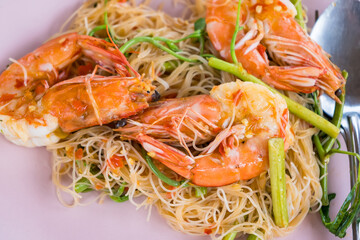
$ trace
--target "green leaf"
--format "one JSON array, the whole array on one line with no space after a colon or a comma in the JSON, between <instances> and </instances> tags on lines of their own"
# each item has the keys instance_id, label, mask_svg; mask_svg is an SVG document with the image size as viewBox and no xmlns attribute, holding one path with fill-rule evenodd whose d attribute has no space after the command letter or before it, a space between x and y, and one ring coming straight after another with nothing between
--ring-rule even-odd
<instances>
[{"instance_id":1,"label":"green leaf","mask_svg":"<svg viewBox=\"0 0 360 240\"><path fill-rule=\"evenodd\" d=\"M331 220L329 216L329 211L330 207L329 205L325 206L325 205L321 207L320 213L322 221L325 226L328 226L328 223L332 221ZM336 195L337 194L333 193L328 195L328 200L330 204L331 200L335 199Z\"/></svg>"},{"instance_id":2,"label":"green leaf","mask_svg":"<svg viewBox=\"0 0 360 240\"><path fill-rule=\"evenodd\" d=\"M109 196L113 201L118 202L124 202L128 200L130 198L127 196L123 196L125 187L122 185L117 189L112 190L114 191L114 195L109 195Z\"/></svg>"},{"instance_id":3,"label":"green leaf","mask_svg":"<svg viewBox=\"0 0 360 240\"><path fill-rule=\"evenodd\" d=\"M119 186L117 190L115 188L114 191L115 192L113 196L117 196L117 197L122 195L124 191L125 187L123 185Z\"/></svg>"},{"instance_id":4,"label":"green leaf","mask_svg":"<svg viewBox=\"0 0 360 240\"><path fill-rule=\"evenodd\" d=\"M94 190L92 189L92 185L91 182L86 178L84 177L82 178L76 182L75 186L75 190L77 193L81 193L88 192Z\"/></svg>"},{"instance_id":5,"label":"green leaf","mask_svg":"<svg viewBox=\"0 0 360 240\"><path fill-rule=\"evenodd\" d=\"M174 60L169 60L171 61L164 62L163 66L165 70L165 72L171 72L177 68L175 67L178 67L180 65L178 61Z\"/></svg>"},{"instance_id":6,"label":"green leaf","mask_svg":"<svg viewBox=\"0 0 360 240\"><path fill-rule=\"evenodd\" d=\"M205 18L199 18L194 24L194 30L197 31L197 30L204 31L206 30L206 23Z\"/></svg>"},{"instance_id":7,"label":"green leaf","mask_svg":"<svg viewBox=\"0 0 360 240\"><path fill-rule=\"evenodd\" d=\"M198 197L204 196L206 195L208 191L207 187L195 187L195 196Z\"/></svg>"},{"instance_id":8,"label":"green leaf","mask_svg":"<svg viewBox=\"0 0 360 240\"><path fill-rule=\"evenodd\" d=\"M123 202L128 201L129 197L127 196L122 196L118 197L114 196L109 196L113 201L121 203L119 202Z\"/></svg>"}]
</instances>

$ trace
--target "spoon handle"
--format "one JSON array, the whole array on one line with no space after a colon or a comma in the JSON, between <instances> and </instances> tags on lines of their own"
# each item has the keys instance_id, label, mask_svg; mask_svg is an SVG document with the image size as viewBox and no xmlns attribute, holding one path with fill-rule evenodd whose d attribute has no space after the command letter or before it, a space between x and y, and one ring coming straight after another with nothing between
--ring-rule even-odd
<instances>
[{"instance_id":1,"label":"spoon handle","mask_svg":"<svg viewBox=\"0 0 360 240\"><path fill-rule=\"evenodd\" d=\"M347 115L347 124L346 128L344 125L345 137L346 141L348 150L353 152L360 153L360 118L358 114L356 113L352 113ZM357 180L358 174L358 170L359 164L354 156L349 156L350 164L350 175L351 187L353 187ZM360 231L359 233L360 228L359 223L360 225L360 215L356 216L354 221L352 231L353 229L353 239L356 240L360 240Z\"/></svg>"}]
</instances>

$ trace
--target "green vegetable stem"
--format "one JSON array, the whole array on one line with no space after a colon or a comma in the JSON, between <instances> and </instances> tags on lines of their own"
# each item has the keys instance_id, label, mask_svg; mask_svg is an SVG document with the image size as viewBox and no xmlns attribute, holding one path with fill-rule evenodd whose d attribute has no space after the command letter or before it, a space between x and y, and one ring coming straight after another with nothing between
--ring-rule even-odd
<instances>
[{"instance_id":1,"label":"green vegetable stem","mask_svg":"<svg viewBox=\"0 0 360 240\"><path fill-rule=\"evenodd\" d=\"M147 153L144 149L142 149L142 153L149 167L154 174L161 180L167 184L171 186L178 187L182 185L184 183L180 181L176 181L174 180L169 178L160 171L153 162L152 159Z\"/></svg>"},{"instance_id":2,"label":"green vegetable stem","mask_svg":"<svg viewBox=\"0 0 360 240\"><path fill-rule=\"evenodd\" d=\"M286 194L285 163L285 157L284 142L282 138L273 138L268 140L269 156L270 173L271 193L273 205L273 212L275 224L280 227L288 227L288 215Z\"/></svg>"},{"instance_id":3,"label":"green vegetable stem","mask_svg":"<svg viewBox=\"0 0 360 240\"><path fill-rule=\"evenodd\" d=\"M178 187L182 186L185 187L194 186L195 188L195 196L197 197L201 197L206 195L208 191L208 188L194 185L189 183L184 183L184 181L177 181L169 178L160 171L156 166L152 160L152 159L147 153L144 149L142 149L142 153L149 167L154 174L161 180L167 184L174 187Z\"/></svg>"},{"instance_id":4,"label":"green vegetable stem","mask_svg":"<svg viewBox=\"0 0 360 240\"><path fill-rule=\"evenodd\" d=\"M102 30L106 30L107 26L108 26L110 34L110 37L114 36L114 35L113 31L111 27L108 23L108 13L106 8L108 0L105 0L104 4L105 8L104 15L104 24L99 26L94 27L88 34L89 36L93 36L96 32Z\"/></svg>"},{"instance_id":5,"label":"green vegetable stem","mask_svg":"<svg viewBox=\"0 0 360 240\"><path fill-rule=\"evenodd\" d=\"M204 18L199 18L194 24L194 32L180 39L174 40L169 39L162 37L151 37L147 36L143 37L137 37L130 40L121 46L119 50L123 53L127 51L133 46L143 42L147 42L166 52L183 61L195 63L200 61L195 59L191 59L176 53L180 51L176 44L185 40L190 39L196 39L200 41L200 55L204 54L203 53L204 45L204 39L206 24ZM163 45L164 42L167 46Z\"/></svg>"},{"instance_id":6,"label":"green vegetable stem","mask_svg":"<svg viewBox=\"0 0 360 240\"><path fill-rule=\"evenodd\" d=\"M238 232L235 231L231 232L224 236L222 240L234 240L236 237L237 233Z\"/></svg>"},{"instance_id":7,"label":"green vegetable stem","mask_svg":"<svg viewBox=\"0 0 360 240\"><path fill-rule=\"evenodd\" d=\"M322 187L323 193L322 200L322 204L326 206L329 204L328 193L327 183L328 181L328 169L329 155L326 154L332 149L332 148L336 140L336 138L332 137L327 140L323 143L322 142L320 138L320 133L313 136L313 141L317 151L318 155L319 158L321 162L320 169L320 174L321 178L320 182ZM342 103L341 104L337 103L336 103L334 115L332 121L332 122L336 127L340 127L341 121L343 115L343 111L345 98L345 93L344 93L338 98L340 99Z\"/></svg>"},{"instance_id":8,"label":"green vegetable stem","mask_svg":"<svg viewBox=\"0 0 360 240\"><path fill-rule=\"evenodd\" d=\"M292 3L295 7L297 11L297 16L296 14L295 18L299 24L305 31L307 30L306 27L306 23L304 19L303 11L302 2L301 0L291 0Z\"/></svg>"},{"instance_id":9,"label":"green vegetable stem","mask_svg":"<svg viewBox=\"0 0 360 240\"><path fill-rule=\"evenodd\" d=\"M252 234L248 236L247 240L261 240L255 235Z\"/></svg>"},{"instance_id":10,"label":"green vegetable stem","mask_svg":"<svg viewBox=\"0 0 360 240\"><path fill-rule=\"evenodd\" d=\"M333 221L332 222L329 216L330 202L335 198L336 194L329 194L328 199L329 197L329 206L324 206L320 209L320 213L322 221L326 228L328 228L330 232L339 237L342 238L346 235L346 230L352 223L356 218L360 210L360 166L358 172L358 177L353 187L343 203ZM350 155L355 156L360 162L360 155L356 153L344 151L337 149L331 149L328 154L331 155L335 153Z\"/></svg>"},{"instance_id":11,"label":"green vegetable stem","mask_svg":"<svg viewBox=\"0 0 360 240\"><path fill-rule=\"evenodd\" d=\"M237 35L239 31L243 29L243 26L240 27L239 25L240 23L241 5L241 0L239 0L238 3L237 13L235 29L234 33L232 37L230 49L232 59L235 65L236 64L237 66L238 62L235 52L235 44Z\"/></svg>"},{"instance_id":12,"label":"green vegetable stem","mask_svg":"<svg viewBox=\"0 0 360 240\"><path fill-rule=\"evenodd\" d=\"M150 43L160 49L166 52L183 61L195 63L199 61L195 59L191 59L181 55L175 52L174 49L171 49L161 44L161 41L165 39L157 37L137 37L130 40L120 47L119 50L123 53L124 53L129 50L132 46L137 44L139 43L146 42ZM168 44L167 44L168 46L170 45Z\"/></svg>"}]
</instances>

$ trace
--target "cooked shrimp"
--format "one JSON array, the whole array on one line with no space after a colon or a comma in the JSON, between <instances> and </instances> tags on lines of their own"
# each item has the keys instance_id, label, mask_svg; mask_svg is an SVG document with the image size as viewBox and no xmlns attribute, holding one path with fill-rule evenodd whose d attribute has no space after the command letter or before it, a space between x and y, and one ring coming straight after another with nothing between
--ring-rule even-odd
<instances>
[{"instance_id":1,"label":"cooked shrimp","mask_svg":"<svg viewBox=\"0 0 360 240\"><path fill-rule=\"evenodd\" d=\"M255 177L266 170L268 165L268 156L267 143L269 138L283 137L287 150L293 141L293 134L290 127L286 102L279 96L274 94L264 87L256 84L238 81L220 85L213 88L209 96L203 95L182 99L178 101L170 100L166 103L162 103L156 108L147 110L136 119L147 121L142 132L135 134L135 139L141 144L151 157L159 161L180 175L190 180L195 184L201 186L220 186ZM204 148L200 154L193 156L187 149L187 153L154 138L166 132L170 132L169 137L181 141L184 135L188 137L194 136L200 129L209 130L209 135L217 133L212 142ZM151 118L151 114L162 116L158 122ZM158 129L161 124L165 124L164 131ZM180 131L177 137L173 137L176 131ZM158 125L153 129L152 124ZM171 132L168 128L175 128ZM183 114L180 119L178 114ZM180 144L186 149L186 145Z\"/></svg>"},{"instance_id":2,"label":"cooked shrimp","mask_svg":"<svg viewBox=\"0 0 360 240\"><path fill-rule=\"evenodd\" d=\"M241 8L241 25L245 28L239 32L236 40L235 49L237 59L245 70L276 88L298 92L309 93L321 88L331 97L337 101L339 101L334 92L345 85L345 80L341 74L339 68L330 61L328 56L319 45L314 42L295 20L296 10L289 0L271 0L267 1L251 0L243 0ZM211 41L222 57L228 61L232 61L230 53L230 46L235 27L238 2L233 0L208 0L206 22L207 20L207 31ZM282 66L270 66L266 51L268 52L272 60Z\"/></svg>"},{"instance_id":3,"label":"cooked shrimp","mask_svg":"<svg viewBox=\"0 0 360 240\"><path fill-rule=\"evenodd\" d=\"M189 97L170 99L159 101L152 105L142 113L132 117L127 121L128 123L125 127L118 129L123 135L133 135L140 132L150 135L160 141L180 145L180 138L184 144L198 144L209 141L219 133L222 129L218 125L221 117L219 113L221 108L221 104L209 95L198 95Z\"/></svg>"},{"instance_id":4,"label":"cooked shrimp","mask_svg":"<svg viewBox=\"0 0 360 240\"><path fill-rule=\"evenodd\" d=\"M27 146L40 146L52 144L59 140L63 132L71 132L78 129L100 124L104 124L130 116L147 107L147 101L151 99L154 88L149 81L141 79L137 72L130 73L128 69L132 70L122 53L118 51L109 43L103 40L71 33L61 36L46 43L36 50L10 65L0 76L0 130L9 140L17 144ZM78 77L68 80L66 79L71 75L69 71L71 64L82 56L93 61L104 70L120 76L106 77L96 76L90 75Z\"/></svg>"}]
</instances>

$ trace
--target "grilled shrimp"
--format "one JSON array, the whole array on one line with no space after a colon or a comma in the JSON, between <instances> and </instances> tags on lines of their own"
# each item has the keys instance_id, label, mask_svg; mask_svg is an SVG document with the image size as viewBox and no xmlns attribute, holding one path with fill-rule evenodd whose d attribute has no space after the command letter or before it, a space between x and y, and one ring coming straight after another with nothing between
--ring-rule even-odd
<instances>
[{"instance_id":1,"label":"grilled shrimp","mask_svg":"<svg viewBox=\"0 0 360 240\"><path fill-rule=\"evenodd\" d=\"M241 25L245 28L239 32L236 40L235 49L237 59L245 70L269 84L279 89L288 90L297 92L310 93L318 89L322 89L331 97L337 101L341 101L335 96L335 91L344 86L345 80L341 74L340 69L329 60L329 56L318 44L314 42L295 20L296 10L289 0L269 0L265 1L255 0L243 0L241 8ZM232 61L230 50L231 41L235 28L238 1L232 0L208 0L207 5L207 14L206 18L207 26L207 31L211 41L222 57L228 61ZM282 66L271 66L266 52L268 52L272 60Z\"/></svg>"},{"instance_id":2,"label":"grilled shrimp","mask_svg":"<svg viewBox=\"0 0 360 240\"><path fill-rule=\"evenodd\" d=\"M141 79L139 75L131 68L123 54L106 41L87 36L70 33L51 40L12 64L0 75L0 129L7 139L17 144L31 147L48 145L57 142L63 134L94 125L104 124L130 116L146 108L153 92L154 88L149 81ZM105 71L118 76L96 76L94 71L93 75L77 76L72 76L69 71L71 64L82 56L92 61ZM83 71L80 65L78 74ZM69 76L74 78L68 80ZM90 73L92 67L90 63Z\"/></svg>"},{"instance_id":3,"label":"grilled shrimp","mask_svg":"<svg viewBox=\"0 0 360 240\"><path fill-rule=\"evenodd\" d=\"M132 134L133 138L140 143L150 156L159 161L180 175L190 180L195 184L201 186L220 186L255 177L266 170L268 166L268 150L267 143L269 138L280 137L284 139L287 150L293 141L293 134L290 127L286 102L279 96L262 86L252 83L236 81L215 86L209 95L202 95L180 99L173 99L162 101L130 120L130 126L118 129L124 135ZM193 146L200 153L194 156L190 150L187 143L194 141L202 142L209 139L213 140L206 146L201 149ZM183 146L184 152L173 146Z\"/></svg>"},{"instance_id":4,"label":"grilled shrimp","mask_svg":"<svg viewBox=\"0 0 360 240\"><path fill-rule=\"evenodd\" d=\"M168 99L163 101L159 101L152 105L142 113L134 116L129 119L126 126L116 130L125 135L131 136L139 132L150 135L160 141L170 143L174 145L189 144L201 144L209 141L217 135L221 131L221 127L218 124L221 117L219 113L221 109L221 104L209 95L199 95L183 98Z\"/></svg>"}]
</instances>

